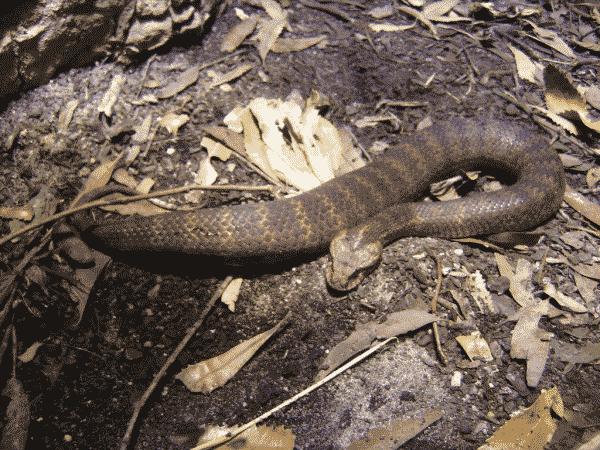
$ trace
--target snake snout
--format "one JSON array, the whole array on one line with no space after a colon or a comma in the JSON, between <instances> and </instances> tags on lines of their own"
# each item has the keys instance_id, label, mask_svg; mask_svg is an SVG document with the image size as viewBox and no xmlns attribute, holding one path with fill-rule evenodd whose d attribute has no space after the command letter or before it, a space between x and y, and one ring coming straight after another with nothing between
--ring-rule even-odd
<instances>
[{"instance_id":1,"label":"snake snout","mask_svg":"<svg viewBox=\"0 0 600 450\"><path fill-rule=\"evenodd\" d=\"M346 231L342 231L331 241L330 248L330 261L326 270L326 277L328 285L337 291L348 291L356 288L377 265L380 261L383 247L380 241L368 242L363 242L358 235L350 233Z\"/></svg>"}]
</instances>

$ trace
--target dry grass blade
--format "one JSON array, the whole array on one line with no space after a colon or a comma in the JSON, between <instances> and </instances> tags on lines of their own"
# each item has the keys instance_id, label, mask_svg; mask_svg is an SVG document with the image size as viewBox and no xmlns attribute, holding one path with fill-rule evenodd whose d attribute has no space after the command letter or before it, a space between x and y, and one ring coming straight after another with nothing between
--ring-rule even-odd
<instances>
[{"instance_id":1,"label":"dry grass blade","mask_svg":"<svg viewBox=\"0 0 600 450\"><path fill-rule=\"evenodd\" d=\"M272 328L249 339L241 343L224 353L214 357L186 367L182 371L177 374L176 378L183 382L190 391L195 392L201 392L207 394L228 382L249 360L267 340L282 328L288 322L288 316Z\"/></svg>"}]
</instances>

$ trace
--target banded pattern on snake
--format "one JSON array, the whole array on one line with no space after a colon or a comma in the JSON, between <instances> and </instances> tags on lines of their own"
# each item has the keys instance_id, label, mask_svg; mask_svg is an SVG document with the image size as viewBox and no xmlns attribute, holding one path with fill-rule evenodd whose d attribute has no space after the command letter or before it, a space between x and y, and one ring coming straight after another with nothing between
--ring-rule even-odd
<instances>
[{"instance_id":1,"label":"banded pattern on snake","mask_svg":"<svg viewBox=\"0 0 600 450\"><path fill-rule=\"evenodd\" d=\"M126 251L170 252L221 257L226 259L255 258L274 261L301 255L324 253L329 246L332 258L326 274L329 284L336 289L347 290L359 284L380 259L383 246L403 236L432 236L453 238L529 229L551 218L560 206L565 187L562 162L540 134L511 122L460 120L456 119L401 138L397 146L369 165L334 179L310 191L294 197L272 201L170 213L149 217L111 218L87 225L83 232L105 247ZM462 171L479 169L505 172L516 182L496 192L478 192L460 199L443 202L414 202L428 192L430 184Z\"/></svg>"}]
</instances>

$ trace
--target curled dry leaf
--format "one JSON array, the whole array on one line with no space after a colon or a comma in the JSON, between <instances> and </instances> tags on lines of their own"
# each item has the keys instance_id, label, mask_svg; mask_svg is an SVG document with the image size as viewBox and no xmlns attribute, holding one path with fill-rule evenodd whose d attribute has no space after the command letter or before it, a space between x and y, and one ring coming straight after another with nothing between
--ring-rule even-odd
<instances>
[{"instance_id":1,"label":"curled dry leaf","mask_svg":"<svg viewBox=\"0 0 600 450\"><path fill-rule=\"evenodd\" d=\"M567 185L564 196L566 203L587 219L595 224L600 226L600 205L587 200L583 195L574 190L569 186Z\"/></svg>"},{"instance_id":2,"label":"curled dry leaf","mask_svg":"<svg viewBox=\"0 0 600 450\"><path fill-rule=\"evenodd\" d=\"M0 448L14 450L25 450L27 442L30 419L30 402L21 382L15 377L10 377L7 382L2 393L3 396L10 399L6 409L4 427L1 433L0 440Z\"/></svg>"},{"instance_id":3,"label":"curled dry leaf","mask_svg":"<svg viewBox=\"0 0 600 450\"><path fill-rule=\"evenodd\" d=\"M538 324L541 317L548 314L549 304L547 300L523 307L517 314L518 320L512 333L511 344L511 358L526 359L527 363L527 371L526 378L528 386L533 387L537 386L541 378L549 352L550 345L549 341L554 334L545 331L538 328Z\"/></svg>"},{"instance_id":4,"label":"curled dry leaf","mask_svg":"<svg viewBox=\"0 0 600 450\"><path fill-rule=\"evenodd\" d=\"M493 361L493 357L490 349L486 341L477 329L468 335L457 336L456 339L463 349L471 361L480 360L488 362Z\"/></svg>"},{"instance_id":5,"label":"curled dry leaf","mask_svg":"<svg viewBox=\"0 0 600 450\"><path fill-rule=\"evenodd\" d=\"M28 204L20 207L16 207L0 206L0 218L7 219L14 219L28 222L32 220L34 216L34 212L32 206Z\"/></svg>"},{"instance_id":6,"label":"curled dry leaf","mask_svg":"<svg viewBox=\"0 0 600 450\"><path fill-rule=\"evenodd\" d=\"M439 319L434 315L421 310L413 309L408 309L403 311L391 313L383 323L371 322L359 325L345 340L339 343L331 349L321 365L321 369L317 375L316 381L321 380L346 361L359 352L368 348L375 339L384 339L408 333L424 326Z\"/></svg>"},{"instance_id":7,"label":"curled dry leaf","mask_svg":"<svg viewBox=\"0 0 600 450\"><path fill-rule=\"evenodd\" d=\"M98 111L103 114L107 117L111 117L112 115L113 108L120 94L122 87L126 80L125 76L121 75L114 76L108 89L104 95L98 107Z\"/></svg>"},{"instance_id":8,"label":"curled dry leaf","mask_svg":"<svg viewBox=\"0 0 600 450\"><path fill-rule=\"evenodd\" d=\"M496 431L478 450L495 450L516 449L543 450L552 437L557 428L557 424L552 415L552 411L560 417L564 416L564 405L558 389L555 387L548 390L542 390L540 396L532 405L513 417Z\"/></svg>"},{"instance_id":9,"label":"curled dry leaf","mask_svg":"<svg viewBox=\"0 0 600 450\"><path fill-rule=\"evenodd\" d=\"M229 310L233 313L235 310L235 304L239 296L240 291L243 280L242 278L234 278L228 285L223 292L221 298L222 302L227 305Z\"/></svg>"},{"instance_id":10,"label":"curled dry leaf","mask_svg":"<svg viewBox=\"0 0 600 450\"><path fill-rule=\"evenodd\" d=\"M23 363L27 363L32 361L35 357L40 346L44 345L43 344L42 342L33 342L20 356L19 354L18 359Z\"/></svg>"},{"instance_id":11,"label":"curled dry leaf","mask_svg":"<svg viewBox=\"0 0 600 450\"><path fill-rule=\"evenodd\" d=\"M544 284L543 289L546 294L555 300L563 308L576 313L585 313L589 310L583 305L574 299L558 291L554 285L548 282Z\"/></svg>"},{"instance_id":12,"label":"curled dry leaf","mask_svg":"<svg viewBox=\"0 0 600 450\"><path fill-rule=\"evenodd\" d=\"M296 52L304 50L318 44L322 42L326 39L326 35L321 35L316 37L306 38L278 38L272 46L271 51L275 53L281 53Z\"/></svg>"},{"instance_id":13,"label":"curled dry leaf","mask_svg":"<svg viewBox=\"0 0 600 450\"><path fill-rule=\"evenodd\" d=\"M248 36L253 33L257 25L259 17L256 15L252 15L234 26L225 36L221 44L221 51L230 53L238 48Z\"/></svg>"},{"instance_id":14,"label":"curled dry leaf","mask_svg":"<svg viewBox=\"0 0 600 450\"><path fill-rule=\"evenodd\" d=\"M200 67L197 65L186 70L178 75L176 79L172 81L163 88L156 93L156 97L159 99L164 99L172 97L177 94L183 91L187 88L195 83L198 79L200 72Z\"/></svg>"},{"instance_id":15,"label":"curled dry leaf","mask_svg":"<svg viewBox=\"0 0 600 450\"><path fill-rule=\"evenodd\" d=\"M241 343L224 353L214 357L186 367L177 374L176 378L183 382L188 389L193 392L201 392L207 394L228 382L246 363L270 337L281 329L287 322L287 317L272 328Z\"/></svg>"},{"instance_id":16,"label":"curled dry leaf","mask_svg":"<svg viewBox=\"0 0 600 450\"><path fill-rule=\"evenodd\" d=\"M526 259L519 258L517 262L517 266L514 271L506 256L499 253L495 253L495 257L500 275L509 279L510 283L509 290L514 300L522 307L535 304L535 300L533 296L532 277L532 266Z\"/></svg>"},{"instance_id":17,"label":"curled dry leaf","mask_svg":"<svg viewBox=\"0 0 600 450\"><path fill-rule=\"evenodd\" d=\"M393 420L386 424L385 426L369 430L368 435L366 438L351 443L347 450L365 450L369 449L376 450L390 450L399 448L405 443L420 433L426 428L443 417L443 411L434 409L426 412L422 418L416 419L408 419L402 418Z\"/></svg>"},{"instance_id":18,"label":"curled dry leaf","mask_svg":"<svg viewBox=\"0 0 600 450\"><path fill-rule=\"evenodd\" d=\"M170 134L176 135L179 129L189 121L189 116L185 114L177 114L170 112L161 117L159 121L159 125L165 128Z\"/></svg>"}]
</instances>

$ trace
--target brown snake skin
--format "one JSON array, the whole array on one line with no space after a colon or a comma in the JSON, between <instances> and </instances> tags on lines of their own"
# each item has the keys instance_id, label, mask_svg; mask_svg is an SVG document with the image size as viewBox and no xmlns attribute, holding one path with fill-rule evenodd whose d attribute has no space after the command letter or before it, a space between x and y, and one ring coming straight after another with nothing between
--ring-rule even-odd
<instances>
[{"instance_id":1,"label":"brown snake skin","mask_svg":"<svg viewBox=\"0 0 600 450\"><path fill-rule=\"evenodd\" d=\"M374 162L356 171L348 173L296 197L265 202L170 213L149 217L116 218L94 223L84 231L104 246L124 251L153 251L215 256L227 259L252 258L275 261L300 255L323 253L330 245L332 260L327 271L328 282L334 288L344 290L354 288L379 261L383 245L404 236L433 236L453 238L529 229L552 217L560 207L565 187L563 168L560 160L541 135L510 122L454 120L404 137L396 147ZM461 199L444 202L412 202L427 193L431 183L465 170L500 170L516 180L514 184L494 192L478 192Z\"/></svg>"}]
</instances>

